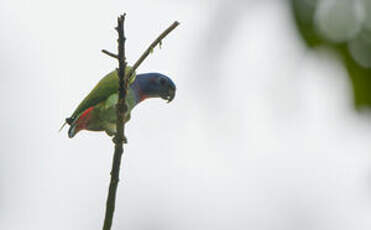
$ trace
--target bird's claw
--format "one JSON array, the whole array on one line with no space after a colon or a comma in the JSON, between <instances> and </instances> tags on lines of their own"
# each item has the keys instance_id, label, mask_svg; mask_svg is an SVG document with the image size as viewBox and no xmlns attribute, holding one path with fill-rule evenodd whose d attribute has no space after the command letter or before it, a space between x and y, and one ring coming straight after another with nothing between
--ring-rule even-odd
<instances>
[{"instance_id":1,"label":"bird's claw","mask_svg":"<svg viewBox=\"0 0 371 230\"><path fill-rule=\"evenodd\" d=\"M127 144L128 142L127 138L124 136L120 141L116 135L112 138L112 140L115 144L122 143Z\"/></svg>"}]
</instances>

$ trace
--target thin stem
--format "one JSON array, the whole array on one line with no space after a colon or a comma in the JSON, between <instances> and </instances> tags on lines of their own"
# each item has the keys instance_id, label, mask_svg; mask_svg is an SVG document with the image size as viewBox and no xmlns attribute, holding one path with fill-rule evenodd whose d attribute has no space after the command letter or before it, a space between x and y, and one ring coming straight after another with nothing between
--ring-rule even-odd
<instances>
[{"instance_id":1,"label":"thin stem","mask_svg":"<svg viewBox=\"0 0 371 230\"><path fill-rule=\"evenodd\" d=\"M180 24L178 21L176 21L171 25L154 40L151 44L140 57L135 63L131 69L128 75L128 79L130 79L132 75L140 65L147 57L153 50L157 45L161 43L162 39L163 39Z\"/></svg>"},{"instance_id":2,"label":"thin stem","mask_svg":"<svg viewBox=\"0 0 371 230\"><path fill-rule=\"evenodd\" d=\"M114 58L119 59L119 56L104 49L100 51L104 52L103 53L109 56Z\"/></svg>"},{"instance_id":3,"label":"thin stem","mask_svg":"<svg viewBox=\"0 0 371 230\"><path fill-rule=\"evenodd\" d=\"M115 208L116 193L119 180L120 167L121 163L121 158L124 150L122 144L126 142L125 133L124 120L125 120L124 116L127 110L127 107L125 103L128 80L135 71L151 52L161 41L164 38L180 24L176 21L161 34L149 47L136 62L131 70L128 74L124 74L127 66L125 54L125 43L126 39L124 33L124 29L125 13L118 18L118 25L116 29L118 33L118 55L112 53L106 50L101 51L111 57L118 59L119 67L117 70L119 78L119 87L118 91L119 97L116 106L116 134L112 141L115 143L115 152L114 152L109 189L106 205L106 209L103 230L110 230L112 225L113 216Z\"/></svg>"},{"instance_id":4,"label":"thin stem","mask_svg":"<svg viewBox=\"0 0 371 230\"><path fill-rule=\"evenodd\" d=\"M118 58L119 66L118 70L119 82L119 87L118 91L119 97L118 101L116 105L116 134L113 140L115 144L115 152L114 152L109 190L106 205L106 210L104 222L103 230L110 230L112 225L113 216L115 208L116 193L119 180L120 167L121 163L121 159L123 152L123 143L125 138L124 133L124 115L127 109L125 102L126 92L126 83L127 79L125 76L126 63L125 50L125 40L124 29L125 13L117 19L118 24L116 28L118 35Z\"/></svg>"}]
</instances>

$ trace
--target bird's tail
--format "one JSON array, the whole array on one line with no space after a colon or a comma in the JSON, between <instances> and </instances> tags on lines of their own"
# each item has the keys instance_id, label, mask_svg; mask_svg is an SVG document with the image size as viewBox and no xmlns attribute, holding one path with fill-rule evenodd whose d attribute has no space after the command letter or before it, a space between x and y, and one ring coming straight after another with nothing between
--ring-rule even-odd
<instances>
[{"instance_id":1,"label":"bird's tail","mask_svg":"<svg viewBox=\"0 0 371 230\"><path fill-rule=\"evenodd\" d=\"M75 136L78 131L80 131L79 129L75 129L77 128L77 124L72 124L74 125L71 125L68 131L68 137L71 138Z\"/></svg>"},{"instance_id":2,"label":"bird's tail","mask_svg":"<svg viewBox=\"0 0 371 230\"><path fill-rule=\"evenodd\" d=\"M68 131L68 136L71 138L75 136L79 131L86 129L89 124L89 122L91 118L91 112L93 111L94 107L89 107L91 108L86 109L83 113L77 116L73 116L71 117L66 119L66 123L70 125L70 127Z\"/></svg>"},{"instance_id":3,"label":"bird's tail","mask_svg":"<svg viewBox=\"0 0 371 230\"><path fill-rule=\"evenodd\" d=\"M59 128L58 132L61 132L64 127L67 123L68 122L64 122L62 126Z\"/></svg>"},{"instance_id":4,"label":"bird's tail","mask_svg":"<svg viewBox=\"0 0 371 230\"><path fill-rule=\"evenodd\" d=\"M72 117L68 117L70 118L66 118L66 119L62 126L60 127L58 132L62 131L62 130L66 124L72 125L72 124L74 120Z\"/></svg>"}]
</instances>

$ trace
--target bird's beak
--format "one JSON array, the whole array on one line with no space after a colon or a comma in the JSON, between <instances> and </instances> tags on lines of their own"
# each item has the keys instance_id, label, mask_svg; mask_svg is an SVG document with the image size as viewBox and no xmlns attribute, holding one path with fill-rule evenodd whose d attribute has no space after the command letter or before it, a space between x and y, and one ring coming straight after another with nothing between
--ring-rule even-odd
<instances>
[{"instance_id":1,"label":"bird's beak","mask_svg":"<svg viewBox=\"0 0 371 230\"><path fill-rule=\"evenodd\" d=\"M172 87L169 87L168 94L168 96L167 101L168 99L167 103L169 103L174 99L175 95L176 89Z\"/></svg>"},{"instance_id":2,"label":"bird's beak","mask_svg":"<svg viewBox=\"0 0 371 230\"><path fill-rule=\"evenodd\" d=\"M167 103L169 103L174 99L176 91L175 85L171 84L168 87L167 91L163 91L165 92L160 96L165 100L167 100Z\"/></svg>"},{"instance_id":3,"label":"bird's beak","mask_svg":"<svg viewBox=\"0 0 371 230\"><path fill-rule=\"evenodd\" d=\"M175 84L171 83L173 84L169 84L168 91L168 99L167 97L168 102L166 103L170 103L174 98L176 93L176 89Z\"/></svg>"}]
</instances>

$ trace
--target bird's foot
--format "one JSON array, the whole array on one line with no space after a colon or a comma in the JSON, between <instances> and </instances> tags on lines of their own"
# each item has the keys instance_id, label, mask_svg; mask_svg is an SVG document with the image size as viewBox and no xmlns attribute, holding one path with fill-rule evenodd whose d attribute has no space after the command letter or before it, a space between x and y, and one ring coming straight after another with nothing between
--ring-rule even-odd
<instances>
[{"instance_id":1,"label":"bird's foot","mask_svg":"<svg viewBox=\"0 0 371 230\"><path fill-rule=\"evenodd\" d=\"M126 137L124 136L121 140L115 135L112 139L112 141L116 144L122 143L127 144L128 142Z\"/></svg>"}]
</instances>

